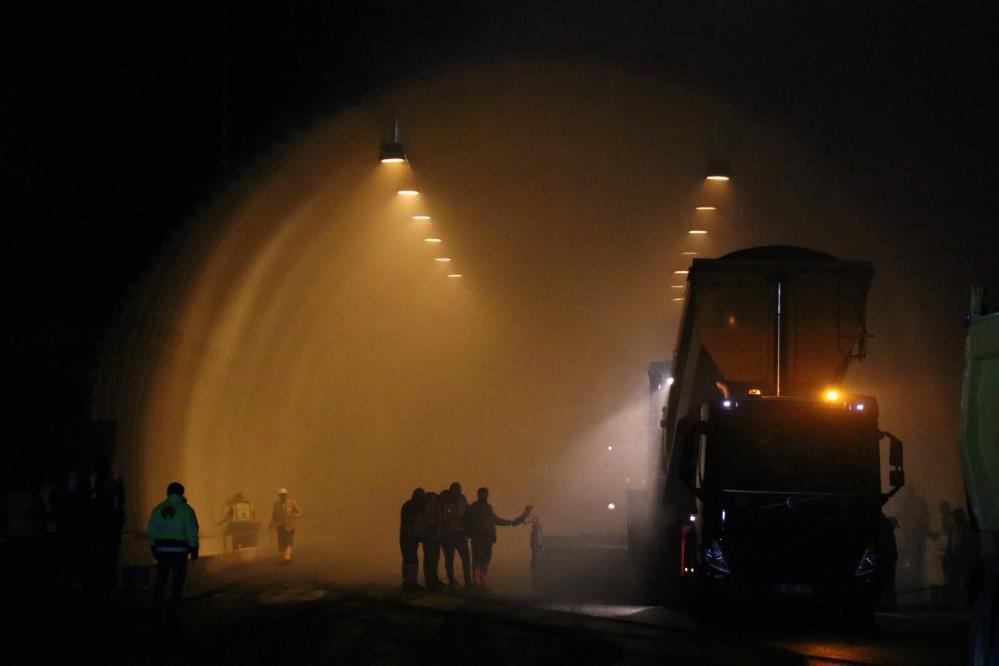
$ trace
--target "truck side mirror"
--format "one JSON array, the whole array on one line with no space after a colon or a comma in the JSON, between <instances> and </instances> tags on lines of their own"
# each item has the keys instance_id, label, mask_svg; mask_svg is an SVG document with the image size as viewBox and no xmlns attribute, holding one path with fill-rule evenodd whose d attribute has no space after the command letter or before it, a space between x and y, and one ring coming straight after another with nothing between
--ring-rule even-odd
<instances>
[{"instance_id":1,"label":"truck side mirror","mask_svg":"<svg viewBox=\"0 0 999 666\"><path fill-rule=\"evenodd\" d=\"M896 436L889 435L890 439L889 460L890 467L903 468L903 444Z\"/></svg>"},{"instance_id":2,"label":"truck side mirror","mask_svg":"<svg viewBox=\"0 0 999 666\"><path fill-rule=\"evenodd\" d=\"M893 470L889 472L889 485L894 488L902 488L905 484L905 472L902 470Z\"/></svg>"}]
</instances>

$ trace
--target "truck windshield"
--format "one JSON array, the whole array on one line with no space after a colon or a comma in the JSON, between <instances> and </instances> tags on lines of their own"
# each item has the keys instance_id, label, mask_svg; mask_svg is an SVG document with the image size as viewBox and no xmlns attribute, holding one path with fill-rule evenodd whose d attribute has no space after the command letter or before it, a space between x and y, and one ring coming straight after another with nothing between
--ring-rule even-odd
<instances>
[{"instance_id":1,"label":"truck windshield","mask_svg":"<svg viewBox=\"0 0 999 666\"><path fill-rule=\"evenodd\" d=\"M783 492L880 492L879 456L876 427L851 413L805 403L769 405L763 404L740 407L714 421L706 453L705 483L711 488Z\"/></svg>"}]
</instances>

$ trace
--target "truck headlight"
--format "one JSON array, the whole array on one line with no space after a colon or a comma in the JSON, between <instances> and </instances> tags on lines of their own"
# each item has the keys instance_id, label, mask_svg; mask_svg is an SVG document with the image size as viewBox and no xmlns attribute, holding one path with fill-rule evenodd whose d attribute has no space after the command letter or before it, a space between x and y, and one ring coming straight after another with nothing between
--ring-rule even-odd
<instances>
[{"instance_id":1,"label":"truck headlight","mask_svg":"<svg viewBox=\"0 0 999 666\"><path fill-rule=\"evenodd\" d=\"M717 541L713 540L704 551L704 559L709 571L717 575L725 575L730 574L730 569L723 553Z\"/></svg>"},{"instance_id":2,"label":"truck headlight","mask_svg":"<svg viewBox=\"0 0 999 666\"><path fill-rule=\"evenodd\" d=\"M861 558L855 571L855 577L863 577L872 575L875 572L877 564L877 555L868 547Z\"/></svg>"}]
</instances>

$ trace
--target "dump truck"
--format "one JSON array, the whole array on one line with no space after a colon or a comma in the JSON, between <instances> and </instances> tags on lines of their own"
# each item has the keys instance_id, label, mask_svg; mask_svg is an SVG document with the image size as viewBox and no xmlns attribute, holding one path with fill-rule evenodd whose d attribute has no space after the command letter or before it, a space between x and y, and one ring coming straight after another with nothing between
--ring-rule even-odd
<instances>
[{"instance_id":1,"label":"dump truck","mask_svg":"<svg viewBox=\"0 0 999 666\"><path fill-rule=\"evenodd\" d=\"M879 427L877 400L871 396L849 394L843 387L848 366L867 352L866 301L874 270L868 261L844 261L824 253L797 247L769 246L738 251L716 259L692 260L672 366L672 379L661 422L663 443L650 462L655 478L646 492L632 496L629 508L629 546L647 588L668 604L691 599L704 613L740 600L810 602L845 609L861 620L872 617L878 596L883 504L904 485L902 442Z\"/></svg>"},{"instance_id":2,"label":"dump truck","mask_svg":"<svg viewBox=\"0 0 999 666\"><path fill-rule=\"evenodd\" d=\"M959 441L963 475L972 527L981 534L982 557L976 564L970 587L973 595L969 626L968 662L977 666L987 666L999 663L999 310L991 310L983 303L984 289L981 285L972 288L970 312L967 319L967 331L961 401L961 419Z\"/></svg>"}]
</instances>

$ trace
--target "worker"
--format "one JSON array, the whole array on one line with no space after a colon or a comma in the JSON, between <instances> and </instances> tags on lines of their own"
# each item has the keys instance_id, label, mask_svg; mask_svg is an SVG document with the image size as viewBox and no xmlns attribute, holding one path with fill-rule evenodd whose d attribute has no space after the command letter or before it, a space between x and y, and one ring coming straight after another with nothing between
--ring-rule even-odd
<instances>
[{"instance_id":1,"label":"worker","mask_svg":"<svg viewBox=\"0 0 999 666\"><path fill-rule=\"evenodd\" d=\"M439 563L441 548L441 531L442 515L440 498L437 493L426 492L424 498L424 506L423 510L425 522L424 534L422 539L424 580L426 589L431 591L441 589L443 585L439 577Z\"/></svg>"},{"instance_id":2,"label":"worker","mask_svg":"<svg viewBox=\"0 0 999 666\"><path fill-rule=\"evenodd\" d=\"M184 486L178 482L171 482L167 488L167 497L151 513L147 527L147 531L151 549L157 564L156 578L154 588L154 604L158 611L164 608L164 594L169 577L171 585L169 610L175 615L179 607L185 581L188 557L194 562L199 557L199 526L195 511L184 496Z\"/></svg>"},{"instance_id":3,"label":"worker","mask_svg":"<svg viewBox=\"0 0 999 666\"><path fill-rule=\"evenodd\" d=\"M536 593L541 576L539 571L542 555L544 551L543 542L543 531L540 521L536 515L527 518L527 522L531 524L530 546L531 554L530 566L532 577L532 587Z\"/></svg>"},{"instance_id":4,"label":"worker","mask_svg":"<svg viewBox=\"0 0 999 666\"><path fill-rule=\"evenodd\" d=\"M302 512L298 504L290 498L287 488L280 488L278 492L278 498L273 507L271 521L268 529L276 529L278 541L279 554L282 564L290 564L292 559L292 550L294 539L297 519L302 516Z\"/></svg>"},{"instance_id":5,"label":"worker","mask_svg":"<svg viewBox=\"0 0 999 666\"><path fill-rule=\"evenodd\" d=\"M452 591L457 587L454 571L454 557L456 552L461 561L465 589L472 589L471 566L468 538L463 525L464 516L468 508L468 502L462 491L460 483L454 481L447 491L441 493L442 515L442 527L441 540L445 563L445 569L449 587Z\"/></svg>"},{"instance_id":6,"label":"worker","mask_svg":"<svg viewBox=\"0 0 999 666\"><path fill-rule=\"evenodd\" d=\"M894 516L887 516L882 513L880 518L879 571L879 589L882 605L887 610L895 610L897 601L895 581L898 556L898 551L895 533L899 526L899 520Z\"/></svg>"},{"instance_id":7,"label":"worker","mask_svg":"<svg viewBox=\"0 0 999 666\"><path fill-rule=\"evenodd\" d=\"M400 519L400 534L399 539L402 558L403 591L414 591L420 589L418 582L419 566L419 558L418 551L420 542L424 537L426 528L424 508L425 500L425 490L419 487L413 490L411 498L402 505Z\"/></svg>"},{"instance_id":8,"label":"worker","mask_svg":"<svg viewBox=\"0 0 999 666\"><path fill-rule=\"evenodd\" d=\"M477 501L470 506L465 514L465 527L471 539L474 585L478 588L485 588L492 551L492 547L496 540L496 526L515 526L523 524L530 514L532 508L529 504L517 518L509 520L498 517L488 502L489 490L483 487L477 490Z\"/></svg>"},{"instance_id":9,"label":"worker","mask_svg":"<svg viewBox=\"0 0 999 666\"><path fill-rule=\"evenodd\" d=\"M230 536L233 550L256 546L257 536L260 525L260 521L251 502L245 498L241 492L237 492L229 499L226 514L218 524L220 526L225 526L225 533Z\"/></svg>"},{"instance_id":10,"label":"worker","mask_svg":"<svg viewBox=\"0 0 999 666\"><path fill-rule=\"evenodd\" d=\"M978 535L972 530L966 511L962 508L954 508L952 514L953 524L947 544L945 558L945 590L948 605L964 608L968 607L971 597L970 584L973 564L979 554L980 544Z\"/></svg>"},{"instance_id":11,"label":"worker","mask_svg":"<svg viewBox=\"0 0 999 666\"><path fill-rule=\"evenodd\" d=\"M118 564L123 528L125 520L124 505L124 485L120 477L112 473L110 462L106 460L98 460L89 478L90 497L87 520L91 570L90 579L95 591L106 594L118 586Z\"/></svg>"}]
</instances>

